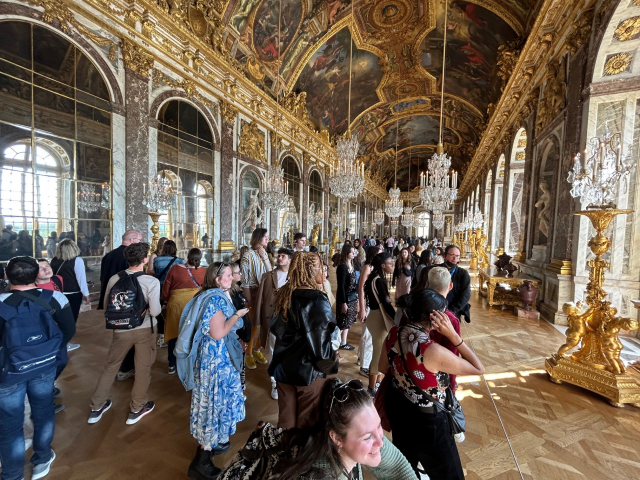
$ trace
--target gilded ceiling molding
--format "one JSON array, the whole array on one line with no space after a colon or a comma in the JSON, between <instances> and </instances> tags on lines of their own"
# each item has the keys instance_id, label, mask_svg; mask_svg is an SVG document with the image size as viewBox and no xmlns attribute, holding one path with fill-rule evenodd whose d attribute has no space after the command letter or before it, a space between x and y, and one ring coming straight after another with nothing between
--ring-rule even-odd
<instances>
[{"instance_id":1,"label":"gilded ceiling molding","mask_svg":"<svg viewBox=\"0 0 640 480\"><path fill-rule=\"evenodd\" d=\"M632 40L637 38L640 34L640 16L633 16L635 17L628 18L620 22L616 28L613 35L614 39L622 42Z\"/></svg>"},{"instance_id":2,"label":"gilded ceiling molding","mask_svg":"<svg viewBox=\"0 0 640 480\"><path fill-rule=\"evenodd\" d=\"M630 66L632 58L632 54L625 52L621 52L623 53L618 53L611 56L606 60L604 67L604 71L603 75L607 76L616 75L628 70Z\"/></svg>"},{"instance_id":3,"label":"gilded ceiling molding","mask_svg":"<svg viewBox=\"0 0 640 480\"><path fill-rule=\"evenodd\" d=\"M489 0L473 0L473 3L485 8L498 16L506 22L516 33L520 37L524 36L525 30L523 23L514 15L509 11L500 5L497 1Z\"/></svg>"},{"instance_id":4,"label":"gilded ceiling molding","mask_svg":"<svg viewBox=\"0 0 640 480\"><path fill-rule=\"evenodd\" d=\"M187 97L192 99L197 100L207 107L214 108L214 116L217 116L215 112L218 107L217 103L203 96L197 89L195 82L189 79L184 79L180 81L173 80L165 75L160 71L154 68L152 72L153 77L154 86L159 86L163 84L167 85L175 89L183 89Z\"/></svg>"},{"instance_id":5,"label":"gilded ceiling molding","mask_svg":"<svg viewBox=\"0 0 640 480\"><path fill-rule=\"evenodd\" d=\"M468 196L479 179L484 167L496 161L500 153L497 148L508 127L514 123L519 127L523 118L522 112L531 107L532 103L529 93L538 86L544 71L538 65L549 65L552 56L564 49L563 42L569 34L574 24L585 10L581 2L567 2L563 0L545 0L520 55L519 59L499 101L496 106L465 175L459 188L458 198L462 199Z\"/></svg>"},{"instance_id":6,"label":"gilded ceiling molding","mask_svg":"<svg viewBox=\"0 0 640 480\"><path fill-rule=\"evenodd\" d=\"M43 19L46 23L52 24L57 19L60 24L60 28L64 33L69 33L71 27L75 28L78 32L100 47L109 47L108 58L113 62L116 58L116 44L112 41L96 34L83 25L78 22L73 14L66 5L59 0L28 0L29 4L39 7L44 8Z\"/></svg>"},{"instance_id":7,"label":"gilded ceiling molding","mask_svg":"<svg viewBox=\"0 0 640 480\"><path fill-rule=\"evenodd\" d=\"M121 44L124 66L133 71L146 78L149 78L149 71L153 68L154 62L154 57L144 49L136 44L125 38L124 37Z\"/></svg>"},{"instance_id":8,"label":"gilded ceiling molding","mask_svg":"<svg viewBox=\"0 0 640 480\"><path fill-rule=\"evenodd\" d=\"M265 142L265 134L260 130L255 122L250 123L243 121L238 146L238 152L256 160L261 160L264 164L268 163L266 155Z\"/></svg>"},{"instance_id":9,"label":"gilded ceiling molding","mask_svg":"<svg viewBox=\"0 0 640 480\"><path fill-rule=\"evenodd\" d=\"M576 22L573 24L571 32L566 42L567 49L573 54L583 45L587 43L591 35L594 15L594 10L590 9L582 13Z\"/></svg>"},{"instance_id":10,"label":"gilded ceiling molding","mask_svg":"<svg viewBox=\"0 0 640 480\"><path fill-rule=\"evenodd\" d=\"M224 100L220 100L220 113L223 120L233 125L238 114L238 109L231 105L228 101Z\"/></svg>"}]
</instances>

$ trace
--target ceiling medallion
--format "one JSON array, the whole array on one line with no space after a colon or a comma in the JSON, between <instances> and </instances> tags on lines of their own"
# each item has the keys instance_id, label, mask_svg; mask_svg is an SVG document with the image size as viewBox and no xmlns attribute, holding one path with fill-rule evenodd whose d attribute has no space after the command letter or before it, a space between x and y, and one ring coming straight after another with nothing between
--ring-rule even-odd
<instances>
[{"instance_id":1,"label":"ceiling medallion","mask_svg":"<svg viewBox=\"0 0 640 480\"><path fill-rule=\"evenodd\" d=\"M631 63L632 55L626 52L612 55L606 61L604 68L604 75L607 76L619 74L625 71L628 71Z\"/></svg>"},{"instance_id":2,"label":"ceiling medallion","mask_svg":"<svg viewBox=\"0 0 640 480\"><path fill-rule=\"evenodd\" d=\"M381 29L390 29L400 25L406 24L412 16L413 12L413 5L407 0L390 0L385 2L381 2L373 6L369 11L369 20L374 27Z\"/></svg>"},{"instance_id":3,"label":"ceiling medallion","mask_svg":"<svg viewBox=\"0 0 640 480\"><path fill-rule=\"evenodd\" d=\"M625 41L637 39L640 35L640 16L635 16L622 21L618 25L614 32L614 39L621 41Z\"/></svg>"}]
</instances>

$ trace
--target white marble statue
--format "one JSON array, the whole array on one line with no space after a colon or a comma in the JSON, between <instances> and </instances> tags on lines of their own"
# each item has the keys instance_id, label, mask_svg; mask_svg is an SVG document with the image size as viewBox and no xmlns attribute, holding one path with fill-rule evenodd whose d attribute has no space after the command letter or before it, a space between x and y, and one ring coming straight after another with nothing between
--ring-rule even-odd
<instances>
[{"instance_id":1,"label":"white marble statue","mask_svg":"<svg viewBox=\"0 0 640 480\"><path fill-rule=\"evenodd\" d=\"M256 227L256 226L262 223L262 215L263 211L260 205L259 194L259 189L255 188L250 191L250 197L249 204L246 210L244 211L242 219L242 228L248 228L253 231Z\"/></svg>"},{"instance_id":2,"label":"white marble statue","mask_svg":"<svg viewBox=\"0 0 640 480\"><path fill-rule=\"evenodd\" d=\"M539 188L543 191L539 199L534 206L537 208L541 208L539 215L540 221L539 225L539 229L548 239L549 233L550 214L551 204L551 195L548 184L546 180L542 180L540 183Z\"/></svg>"}]
</instances>

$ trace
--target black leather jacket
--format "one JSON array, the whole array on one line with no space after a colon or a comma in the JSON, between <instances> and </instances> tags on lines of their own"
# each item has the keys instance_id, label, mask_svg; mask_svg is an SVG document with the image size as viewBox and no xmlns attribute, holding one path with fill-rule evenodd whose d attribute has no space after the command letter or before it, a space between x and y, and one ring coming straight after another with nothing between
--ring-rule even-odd
<instances>
[{"instance_id":1,"label":"black leather jacket","mask_svg":"<svg viewBox=\"0 0 640 480\"><path fill-rule=\"evenodd\" d=\"M326 294L318 290L298 289L292 293L291 303L286 322L279 315L274 317L270 323L270 331L277 337L272 358L268 371L278 382L295 386L308 386L319 376L338 373L338 364L335 353L331 346L331 335L337 326L336 321Z\"/></svg>"}]
</instances>

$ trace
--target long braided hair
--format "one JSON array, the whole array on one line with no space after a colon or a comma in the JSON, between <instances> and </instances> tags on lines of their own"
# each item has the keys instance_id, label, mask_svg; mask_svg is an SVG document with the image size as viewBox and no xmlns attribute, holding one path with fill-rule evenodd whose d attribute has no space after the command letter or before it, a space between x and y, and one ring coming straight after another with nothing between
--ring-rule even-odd
<instances>
[{"instance_id":1,"label":"long braided hair","mask_svg":"<svg viewBox=\"0 0 640 480\"><path fill-rule=\"evenodd\" d=\"M291 297L293 292L300 287L306 287L316 290L320 290L321 286L316 283L315 276L316 261L322 267L321 259L317 253L307 252L296 252L292 255L286 283L276 291L276 300L275 313L280 313L284 321L287 321L287 313L291 305Z\"/></svg>"}]
</instances>

